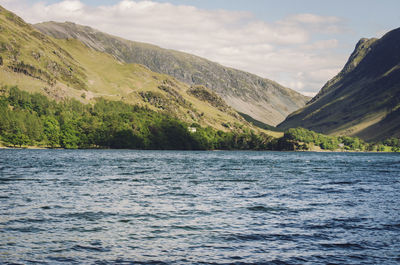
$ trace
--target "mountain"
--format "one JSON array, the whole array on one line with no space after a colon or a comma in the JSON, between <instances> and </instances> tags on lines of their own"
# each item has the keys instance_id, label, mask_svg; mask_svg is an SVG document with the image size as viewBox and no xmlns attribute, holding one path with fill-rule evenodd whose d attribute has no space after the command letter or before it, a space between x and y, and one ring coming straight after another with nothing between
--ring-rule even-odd
<instances>
[{"instance_id":1,"label":"mountain","mask_svg":"<svg viewBox=\"0 0 400 265\"><path fill-rule=\"evenodd\" d=\"M20 89L30 92L38 92L58 101L68 98L73 98L85 103L91 104L100 98L134 104L171 115L187 123L197 123L203 126L207 126L226 131L239 131L245 128L253 128L237 112L227 105L225 101L209 89L203 86L191 86L181 82L170 76L154 72L142 65L131 63L124 63L117 60L108 54L97 51L86 46L76 39L55 39L43 34L25 22L19 17L0 6L0 87L17 85Z\"/></svg>"},{"instance_id":2,"label":"mountain","mask_svg":"<svg viewBox=\"0 0 400 265\"><path fill-rule=\"evenodd\" d=\"M211 89L224 99L226 103L238 111L246 114L257 120L270 125L276 125L292 112L304 106L309 98L270 80L262 78L252 74L230 68L190 54L161 48L153 45L130 41L104 33L89 27L70 23L45 22L33 26L43 33L58 39L78 39L88 46L98 51L109 53L120 61L127 63L136 63L144 65L153 71L170 75L181 81L191 85L203 85Z\"/></svg>"},{"instance_id":3,"label":"mountain","mask_svg":"<svg viewBox=\"0 0 400 265\"><path fill-rule=\"evenodd\" d=\"M327 134L357 136L366 140L378 140L400 135L400 28L389 32L380 39L361 39L356 46L348 61L341 72L325 84L318 94L303 108L291 114L277 127L284 129L298 126Z\"/></svg>"}]
</instances>

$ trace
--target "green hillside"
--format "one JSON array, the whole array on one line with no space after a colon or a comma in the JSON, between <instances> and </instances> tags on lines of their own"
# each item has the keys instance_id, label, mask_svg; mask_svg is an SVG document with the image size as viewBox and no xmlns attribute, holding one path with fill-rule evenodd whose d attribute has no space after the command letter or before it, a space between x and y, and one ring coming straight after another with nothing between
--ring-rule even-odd
<instances>
[{"instance_id":1,"label":"green hillside","mask_svg":"<svg viewBox=\"0 0 400 265\"><path fill-rule=\"evenodd\" d=\"M73 99L69 99L57 102L37 93L30 93L22 91L15 87L2 87L0 94L0 146L15 147L23 147L32 146L50 148L63 148L67 149L86 148L140 149L175 150L244 149L263 150L272 148L274 138L263 133L255 134L251 131L237 132L232 131L226 132L208 127L202 127L197 124L188 124L165 113L156 112L144 107L124 103L120 101L111 101L98 98L94 104L84 104Z\"/></svg>"},{"instance_id":2,"label":"green hillside","mask_svg":"<svg viewBox=\"0 0 400 265\"><path fill-rule=\"evenodd\" d=\"M380 39L363 39L358 42L354 51L342 71L325 85L317 95L303 108L291 114L278 127L284 129L296 127L302 127L326 134L356 136L368 141L400 136L400 27L388 33Z\"/></svg>"},{"instance_id":3,"label":"green hillside","mask_svg":"<svg viewBox=\"0 0 400 265\"><path fill-rule=\"evenodd\" d=\"M163 49L153 45L130 41L103 33L92 28L71 23L46 22L34 25L40 31L58 39L78 39L88 46L98 51L109 53L120 61L128 63L138 63L146 66L153 71L170 75L181 81L191 85L202 85L211 89L224 99L228 105L238 111L246 114L257 120L270 125L275 125L284 120L287 115L305 105L309 98L267 79L262 78L252 74L226 67L202 58L189 54L172 50Z\"/></svg>"},{"instance_id":4,"label":"green hillside","mask_svg":"<svg viewBox=\"0 0 400 265\"><path fill-rule=\"evenodd\" d=\"M141 65L135 64L122 63L108 54L93 50L75 39L54 39L41 33L14 14L0 7L0 86L16 86L25 91L40 93L58 101L72 98L86 104L94 104L99 98L133 104L161 113L169 115L189 124L194 123L204 127L210 126L218 130L239 132L245 130L254 128L220 98L210 90L204 87L192 87L179 81L168 75L156 73ZM192 92L197 89L214 96L210 98L202 98Z\"/></svg>"}]
</instances>

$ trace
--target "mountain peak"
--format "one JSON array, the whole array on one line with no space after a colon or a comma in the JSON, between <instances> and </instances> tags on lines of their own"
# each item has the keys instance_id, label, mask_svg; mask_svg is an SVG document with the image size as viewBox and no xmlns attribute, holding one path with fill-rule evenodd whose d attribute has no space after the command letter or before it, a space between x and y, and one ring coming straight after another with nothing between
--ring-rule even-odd
<instances>
[{"instance_id":1,"label":"mountain peak","mask_svg":"<svg viewBox=\"0 0 400 265\"><path fill-rule=\"evenodd\" d=\"M317 95L308 102L308 104L311 104L331 91L335 84L339 82L344 76L348 74L355 69L358 65L365 57L371 49L371 46L378 40L375 38L370 39L366 38L361 38L357 43L354 50L343 68L337 75L327 82L317 94Z\"/></svg>"},{"instance_id":2,"label":"mountain peak","mask_svg":"<svg viewBox=\"0 0 400 265\"><path fill-rule=\"evenodd\" d=\"M400 28L389 32L379 39L361 39L357 44L346 65L335 77L328 81L316 96L310 102L306 107L289 116L279 127L284 128L301 126L319 132L338 135L358 136L368 140L383 139L387 137L400 135L400 82Z\"/></svg>"}]
</instances>

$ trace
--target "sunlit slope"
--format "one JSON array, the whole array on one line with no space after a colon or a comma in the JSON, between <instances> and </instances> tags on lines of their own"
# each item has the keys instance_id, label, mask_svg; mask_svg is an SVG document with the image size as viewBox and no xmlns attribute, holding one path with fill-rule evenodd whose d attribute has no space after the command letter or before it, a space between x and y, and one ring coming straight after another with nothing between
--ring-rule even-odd
<instances>
[{"instance_id":1,"label":"sunlit slope","mask_svg":"<svg viewBox=\"0 0 400 265\"><path fill-rule=\"evenodd\" d=\"M58 44L66 50L75 58L79 58L80 65L86 69L88 91L83 92L83 97L89 100L99 96L115 100L121 100L125 102L147 106L152 109L169 113L187 122L194 122L204 125L208 125L220 129L237 129L242 126L248 126L248 124L232 109L221 99L208 89L204 87L192 87L180 82L169 76L152 72L142 65L122 63L116 60L112 56L94 50L87 47L77 40L73 39L66 40L57 40ZM192 92L198 90L211 95L216 97L200 98Z\"/></svg>"},{"instance_id":2,"label":"sunlit slope","mask_svg":"<svg viewBox=\"0 0 400 265\"><path fill-rule=\"evenodd\" d=\"M0 85L18 85L21 89L33 92L39 92L57 100L61 100L65 98L75 98L86 103L90 103L100 97L141 105L160 112L168 113L189 123L197 123L204 126L211 126L217 129L241 131L252 127L247 122L212 91L202 86L189 86L167 75L156 73L141 65L122 63L108 54L93 50L75 39L57 40L42 34L14 14L0 7Z\"/></svg>"},{"instance_id":3,"label":"sunlit slope","mask_svg":"<svg viewBox=\"0 0 400 265\"><path fill-rule=\"evenodd\" d=\"M47 22L33 25L44 33L59 39L73 38L78 39L88 46L96 50L108 53L123 62L143 64L153 71L170 75L181 81L191 85L203 85L211 89L224 99L234 109L270 125L276 125L283 120L290 113L304 106L310 98L302 95L273 81L259 77L255 75L223 66L200 57L185 53L161 48L153 45L130 41L103 33L92 28L71 23Z\"/></svg>"},{"instance_id":4,"label":"sunlit slope","mask_svg":"<svg viewBox=\"0 0 400 265\"><path fill-rule=\"evenodd\" d=\"M293 113L282 123L278 127L283 129L300 126L319 132L328 134L358 136L366 140L377 140L400 135L400 27L388 33L380 39L364 39L360 40L342 71L325 85L306 107Z\"/></svg>"},{"instance_id":5,"label":"sunlit slope","mask_svg":"<svg viewBox=\"0 0 400 265\"><path fill-rule=\"evenodd\" d=\"M58 81L76 89L86 89L85 83L87 79L83 69L75 59L52 40L45 35L37 31L14 14L0 7L0 64L3 71L9 71L22 74L45 83L49 86L54 86Z\"/></svg>"}]
</instances>

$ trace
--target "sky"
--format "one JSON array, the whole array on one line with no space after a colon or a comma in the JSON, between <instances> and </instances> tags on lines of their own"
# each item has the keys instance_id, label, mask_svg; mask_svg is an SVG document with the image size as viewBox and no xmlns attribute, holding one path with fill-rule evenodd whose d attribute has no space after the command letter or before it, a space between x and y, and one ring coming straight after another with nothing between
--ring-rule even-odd
<instances>
[{"instance_id":1,"label":"sky","mask_svg":"<svg viewBox=\"0 0 400 265\"><path fill-rule=\"evenodd\" d=\"M390 30L400 27L400 0L394 0L278 0L151 0L147 1L133 0L0 0L0 5L14 12L28 22L33 23L48 21L69 21L93 27L104 32L131 40L154 44L165 48L179 50L197 55L230 67L246 71L274 81L309 96L315 95L324 84L341 70L360 38L380 37Z\"/></svg>"}]
</instances>

